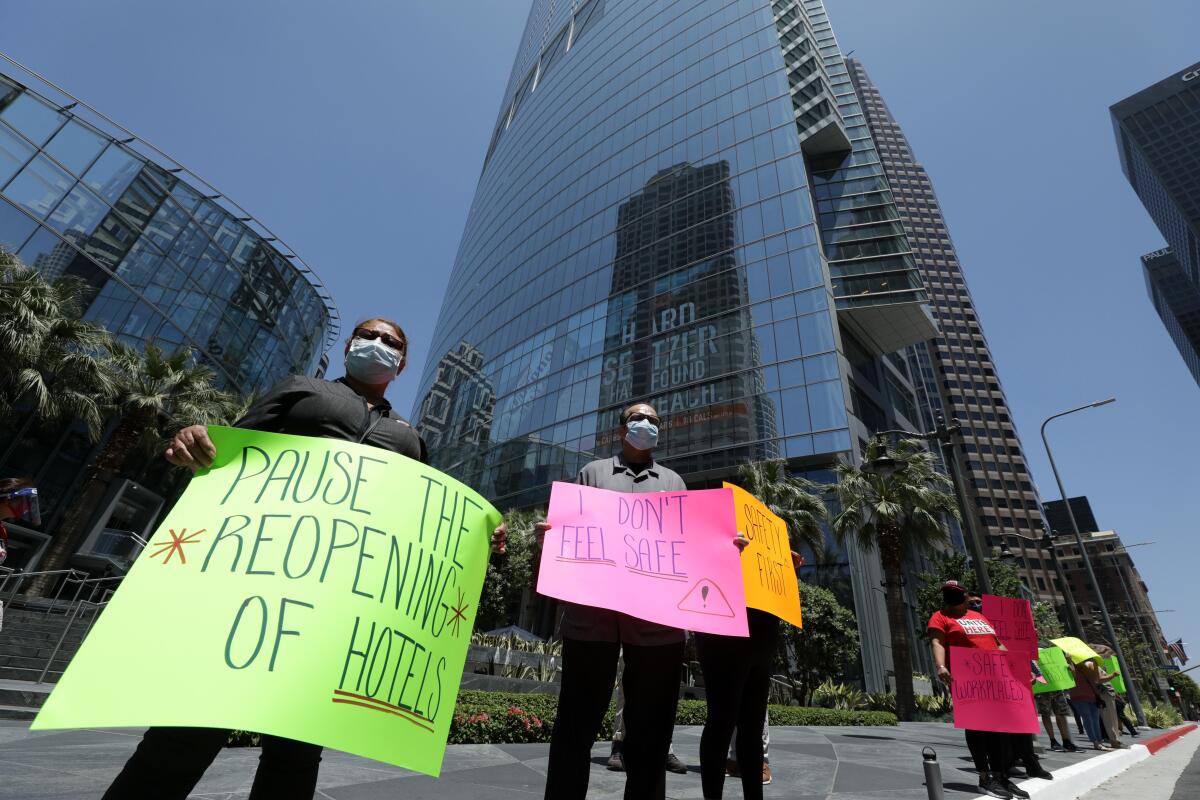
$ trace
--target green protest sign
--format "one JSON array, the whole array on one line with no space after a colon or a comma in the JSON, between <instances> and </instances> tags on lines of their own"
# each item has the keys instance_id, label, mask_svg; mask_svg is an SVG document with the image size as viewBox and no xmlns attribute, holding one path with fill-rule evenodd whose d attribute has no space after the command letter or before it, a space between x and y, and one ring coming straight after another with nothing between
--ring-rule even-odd
<instances>
[{"instance_id":1,"label":"green protest sign","mask_svg":"<svg viewBox=\"0 0 1200 800\"><path fill-rule=\"evenodd\" d=\"M1103 659L1102 664L1105 671L1116 676L1109 684L1117 694L1126 694L1126 688L1121 671L1118 660L1115 656Z\"/></svg>"},{"instance_id":2,"label":"green protest sign","mask_svg":"<svg viewBox=\"0 0 1200 800\"><path fill-rule=\"evenodd\" d=\"M316 743L434 775L439 773L490 550L490 533L501 517L481 496L455 480L416 461L380 449L346 442L212 427L217 456L212 468L196 476L130 571L31 727L199 726L252 730Z\"/></svg>"},{"instance_id":3,"label":"green protest sign","mask_svg":"<svg viewBox=\"0 0 1200 800\"><path fill-rule=\"evenodd\" d=\"M1038 649L1038 665L1047 683L1034 682L1033 691L1034 695L1065 690L1075 687L1075 680L1068 666L1064 651L1056 647Z\"/></svg>"}]
</instances>

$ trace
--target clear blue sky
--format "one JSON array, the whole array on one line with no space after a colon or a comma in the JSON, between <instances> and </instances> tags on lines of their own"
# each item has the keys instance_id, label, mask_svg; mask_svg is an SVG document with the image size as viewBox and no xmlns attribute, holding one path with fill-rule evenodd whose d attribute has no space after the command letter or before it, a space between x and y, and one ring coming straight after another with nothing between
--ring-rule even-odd
<instances>
[{"instance_id":1,"label":"clear blue sky","mask_svg":"<svg viewBox=\"0 0 1200 800\"><path fill-rule=\"evenodd\" d=\"M1156 541L1133 551L1157 608L1177 610L1160 618L1170 639L1183 636L1193 656L1200 656L1195 492L1200 486L1199 392L1146 298L1137 256L1161 246L1162 239L1120 174L1107 108L1112 103L1199 59L1200 6L1193 0L1079 0L984 2L957 0L826 0L842 46L864 62L933 177L1043 499L1058 497L1037 432L1048 414L1114 394L1119 402L1054 423L1052 439L1069 493L1089 495L1102 527L1117 529L1127 542ZM0 49L43 73L170 153L267 222L325 278L345 319L380 313L403 319L413 340L411 370L393 390L393 403L408 410L528 7L528 0L476 0L464 4L407 0L209 0L198 2L60 0L39 3L0 0Z\"/></svg>"}]
</instances>

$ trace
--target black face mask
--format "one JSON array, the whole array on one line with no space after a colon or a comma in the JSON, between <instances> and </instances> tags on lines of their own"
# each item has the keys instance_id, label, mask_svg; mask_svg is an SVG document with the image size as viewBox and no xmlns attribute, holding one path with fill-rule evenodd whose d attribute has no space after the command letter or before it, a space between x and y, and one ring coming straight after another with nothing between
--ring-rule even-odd
<instances>
[{"instance_id":1,"label":"black face mask","mask_svg":"<svg viewBox=\"0 0 1200 800\"><path fill-rule=\"evenodd\" d=\"M945 591L943 594L944 605L948 607L955 607L960 605L965 601L966 597L965 593L954 591Z\"/></svg>"},{"instance_id":2,"label":"black face mask","mask_svg":"<svg viewBox=\"0 0 1200 800\"><path fill-rule=\"evenodd\" d=\"M973 601L968 604L968 608L973 611L981 612L983 605L981 601Z\"/></svg>"}]
</instances>

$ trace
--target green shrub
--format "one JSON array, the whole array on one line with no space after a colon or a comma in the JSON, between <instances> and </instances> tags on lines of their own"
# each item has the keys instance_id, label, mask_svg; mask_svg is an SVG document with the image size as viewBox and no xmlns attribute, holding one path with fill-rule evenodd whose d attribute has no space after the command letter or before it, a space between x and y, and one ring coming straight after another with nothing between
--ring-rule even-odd
<instances>
[{"instance_id":1,"label":"green shrub","mask_svg":"<svg viewBox=\"0 0 1200 800\"><path fill-rule=\"evenodd\" d=\"M476 743L528 743L549 741L556 714L557 697L553 695L463 691L459 696L450 731L449 742L453 744ZM863 711L771 705L769 709L770 724L784 726L880 726L897 724L895 715L886 711ZM676 717L676 725L703 725L706 719L706 702L697 700L680 700ZM605 739L611 737L614 710L611 706L605 717L599 737Z\"/></svg>"},{"instance_id":2,"label":"green shrub","mask_svg":"<svg viewBox=\"0 0 1200 800\"><path fill-rule=\"evenodd\" d=\"M871 692L866 694L866 701L865 706L867 710L878 711L885 711L894 713L896 706L895 692Z\"/></svg>"},{"instance_id":3,"label":"green shrub","mask_svg":"<svg viewBox=\"0 0 1200 800\"><path fill-rule=\"evenodd\" d=\"M261 734L242 730L230 730L225 746L228 747L257 747L261 746Z\"/></svg>"},{"instance_id":4,"label":"green shrub","mask_svg":"<svg viewBox=\"0 0 1200 800\"><path fill-rule=\"evenodd\" d=\"M813 704L819 707L846 710L852 710L863 708L867 705L867 695L856 687L840 683L827 679L816 688L813 693Z\"/></svg>"},{"instance_id":5,"label":"green shrub","mask_svg":"<svg viewBox=\"0 0 1200 800\"><path fill-rule=\"evenodd\" d=\"M951 699L948 695L942 694L936 694L932 695L918 695L914 698L916 709L926 715L936 717L951 713L952 709L952 704Z\"/></svg>"},{"instance_id":6,"label":"green shrub","mask_svg":"<svg viewBox=\"0 0 1200 800\"><path fill-rule=\"evenodd\" d=\"M1144 714L1147 724L1152 728L1162 729L1182 724L1183 718L1175 708L1161 703L1158 703L1144 709Z\"/></svg>"}]
</instances>

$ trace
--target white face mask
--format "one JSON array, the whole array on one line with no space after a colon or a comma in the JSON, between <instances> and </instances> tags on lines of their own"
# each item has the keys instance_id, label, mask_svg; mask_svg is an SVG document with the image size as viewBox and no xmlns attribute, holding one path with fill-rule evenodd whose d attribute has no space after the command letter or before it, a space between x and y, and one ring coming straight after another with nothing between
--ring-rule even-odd
<instances>
[{"instance_id":1,"label":"white face mask","mask_svg":"<svg viewBox=\"0 0 1200 800\"><path fill-rule=\"evenodd\" d=\"M401 355L378 339L370 340L356 338L351 341L349 352L345 356L345 369L350 376L365 383L375 385L388 382L395 378L402 362Z\"/></svg>"}]
</instances>

